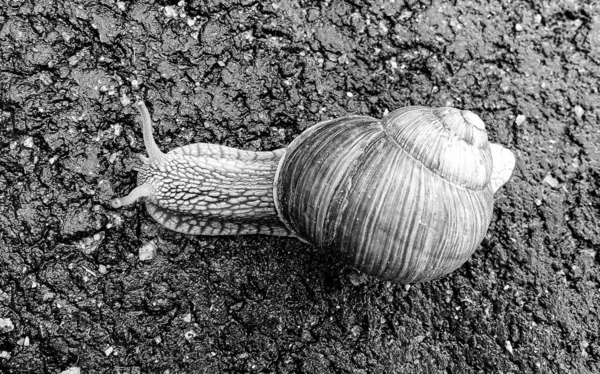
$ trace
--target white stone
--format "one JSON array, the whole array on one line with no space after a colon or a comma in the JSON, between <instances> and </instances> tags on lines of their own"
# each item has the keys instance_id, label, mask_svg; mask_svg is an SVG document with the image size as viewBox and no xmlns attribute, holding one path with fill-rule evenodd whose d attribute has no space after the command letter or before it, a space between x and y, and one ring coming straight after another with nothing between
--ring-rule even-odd
<instances>
[{"instance_id":1,"label":"white stone","mask_svg":"<svg viewBox=\"0 0 600 374\"><path fill-rule=\"evenodd\" d=\"M139 250L139 260L142 261L146 261L153 260L157 255L157 247L155 243L151 241L142 246Z\"/></svg>"}]
</instances>

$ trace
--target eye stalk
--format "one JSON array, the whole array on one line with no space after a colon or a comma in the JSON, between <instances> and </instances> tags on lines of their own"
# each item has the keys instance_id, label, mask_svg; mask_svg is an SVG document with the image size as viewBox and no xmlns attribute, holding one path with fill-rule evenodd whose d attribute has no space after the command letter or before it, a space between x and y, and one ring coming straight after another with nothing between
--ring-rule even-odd
<instances>
[{"instance_id":1,"label":"eye stalk","mask_svg":"<svg viewBox=\"0 0 600 374\"><path fill-rule=\"evenodd\" d=\"M117 198L111 200L111 206L116 209L116 208L120 208L124 206L131 205L140 198L144 197L148 197L152 196L154 192L151 185L147 184L143 184L138 186L127 195L123 197Z\"/></svg>"},{"instance_id":2,"label":"eye stalk","mask_svg":"<svg viewBox=\"0 0 600 374\"><path fill-rule=\"evenodd\" d=\"M144 142L150 165L154 167L159 164L164 157L164 153L160 150L155 141L153 135L151 118L148 110L143 101L139 100L134 104L141 114L143 135Z\"/></svg>"},{"instance_id":3,"label":"eye stalk","mask_svg":"<svg viewBox=\"0 0 600 374\"><path fill-rule=\"evenodd\" d=\"M148 165L155 168L163 160L165 155L158 147L153 137L152 130L152 124L149 112L143 101L138 101L133 105L137 108L141 115L142 121L142 129L144 142L148 158L140 154L140 159L144 165ZM145 183L138 186L127 195L122 197L111 200L111 206L116 209L132 204L140 198L145 197L150 197L154 194L154 190L151 184Z\"/></svg>"}]
</instances>

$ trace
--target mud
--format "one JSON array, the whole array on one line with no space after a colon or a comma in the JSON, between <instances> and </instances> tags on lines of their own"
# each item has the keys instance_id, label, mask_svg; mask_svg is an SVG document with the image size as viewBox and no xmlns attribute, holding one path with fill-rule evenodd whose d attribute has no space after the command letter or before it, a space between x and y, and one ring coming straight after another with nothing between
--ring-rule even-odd
<instances>
[{"instance_id":1,"label":"mud","mask_svg":"<svg viewBox=\"0 0 600 374\"><path fill-rule=\"evenodd\" d=\"M157 2L73 1L69 2L5 0L0 6L0 369L4 373L59 373L76 366L84 373L276 372L285 373L599 373L600 125L600 12L599 2L547 1L434 2L413 0L379 1L219 1ZM195 142L210 142L251 150L270 150L286 146L308 125L348 113L378 116L404 105L453 106L473 110L486 121L490 138L515 150L519 162L512 181L498 194L492 227L475 256L456 272L437 281L406 287L370 279L338 264L333 257L292 239L265 237L190 237L165 230L150 219L142 204L114 211L109 198L129 192L135 186L137 154L144 153L137 114L131 104L139 96L150 106L160 147L165 150ZM138 261L138 249L151 240L158 246L158 256L152 261Z\"/></svg>"}]
</instances>

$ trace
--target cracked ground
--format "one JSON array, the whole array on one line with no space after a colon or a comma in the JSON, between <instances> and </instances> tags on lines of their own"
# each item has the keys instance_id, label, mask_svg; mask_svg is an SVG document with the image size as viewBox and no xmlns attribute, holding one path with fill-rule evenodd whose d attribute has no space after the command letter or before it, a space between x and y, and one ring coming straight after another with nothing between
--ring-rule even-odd
<instances>
[{"instance_id":1,"label":"cracked ground","mask_svg":"<svg viewBox=\"0 0 600 374\"><path fill-rule=\"evenodd\" d=\"M193 373L242 372L285 373L600 373L599 313L600 185L600 6L599 2L491 0L484 5L469 1L313 1L191 0L186 2L3 0L0 4L0 366L1 373L61 373L79 367L82 373ZM135 186L137 155L144 152L138 114L131 104L139 97L150 106L158 144L164 151L195 142L215 143L253 151L283 148L312 123L352 113L381 118L386 112L405 105L452 106L475 111L487 125L489 138L514 150L518 160L513 178L497 195L491 228L476 254L458 270L439 280L407 287L366 277L338 263L336 257L294 239L262 236L232 237L194 237L171 232L152 221L141 203L119 210L111 209L110 198L126 194ZM139 261L138 250L152 241L158 253L151 261Z\"/></svg>"}]
</instances>

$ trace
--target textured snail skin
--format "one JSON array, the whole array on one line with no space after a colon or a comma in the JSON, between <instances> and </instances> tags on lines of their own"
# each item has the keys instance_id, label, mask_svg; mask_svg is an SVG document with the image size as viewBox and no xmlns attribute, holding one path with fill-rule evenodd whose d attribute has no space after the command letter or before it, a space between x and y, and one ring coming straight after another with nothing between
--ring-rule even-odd
<instances>
[{"instance_id":1,"label":"textured snail skin","mask_svg":"<svg viewBox=\"0 0 600 374\"><path fill-rule=\"evenodd\" d=\"M392 112L381 120L362 116L349 116L319 123L308 129L285 148L271 152L252 152L203 143L188 145L163 154L153 141L150 117L143 103L135 104L142 113L144 140L149 155L139 170L138 185L129 195L112 201L115 208L133 203L138 198L145 197L148 210L153 218L166 227L182 233L205 235L260 234L292 236L338 253L350 265L375 277L401 283L417 283L439 278L460 266L469 258L483 240L492 216L493 193L509 180L515 165L514 155L503 146L488 143L484 122L472 112L448 108L407 107Z\"/></svg>"},{"instance_id":2,"label":"textured snail skin","mask_svg":"<svg viewBox=\"0 0 600 374\"><path fill-rule=\"evenodd\" d=\"M165 154L160 151L152 136L152 127L149 114L143 102L137 102L136 106L142 115L144 142L150 158L142 157L142 166L138 168L138 186L127 197L112 199L112 206L116 208L133 203L140 197L145 197L147 210L155 220L171 230L192 235L228 235L261 234L287 236L291 234L279 220L273 199L273 179L281 157L286 151L282 149L271 152L251 152L213 144L199 143L177 148Z\"/></svg>"}]
</instances>

